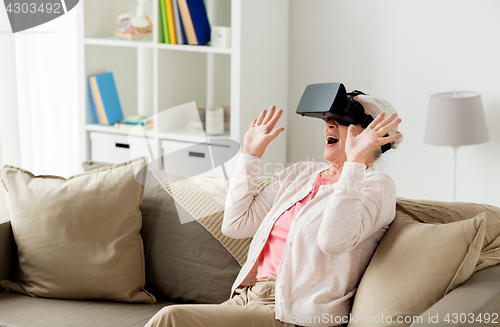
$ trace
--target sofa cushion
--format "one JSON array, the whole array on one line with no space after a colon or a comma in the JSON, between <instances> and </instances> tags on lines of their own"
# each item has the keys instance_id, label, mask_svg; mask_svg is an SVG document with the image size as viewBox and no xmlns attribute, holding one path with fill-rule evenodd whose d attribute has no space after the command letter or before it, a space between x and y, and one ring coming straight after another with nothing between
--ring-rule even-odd
<instances>
[{"instance_id":1,"label":"sofa cushion","mask_svg":"<svg viewBox=\"0 0 500 327\"><path fill-rule=\"evenodd\" d=\"M0 221L0 281L6 279L14 279L15 266L17 266L17 250L13 239L11 223L9 219L9 221Z\"/></svg>"},{"instance_id":2,"label":"sofa cushion","mask_svg":"<svg viewBox=\"0 0 500 327\"><path fill-rule=\"evenodd\" d=\"M144 251L140 231L142 219L139 207L143 197L144 187L135 178L145 179L146 158L142 157L97 172L82 174L66 178L55 176L35 176L31 173L22 169L6 165L0 172L2 181L9 195L13 236L18 248L19 263L15 275L15 282L1 281L2 288L36 297L68 299L99 299L116 301L154 303L156 298L144 290L145 280Z\"/></svg>"},{"instance_id":3,"label":"sofa cushion","mask_svg":"<svg viewBox=\"0 0 500 327\"><path fill-rule=\"evenodd\" d=\"M415 200L398 198L397 205L397 209L408 214L418 221L426 223L448 223L471 218L479 214L484 212L486 216L485 236L483 246L475 271L500 263L500 208L490 205L473 203L455 202L446 202L423 200Z\"/></svg>"},{"instance_id":4,"label":"sofa cushion","mask_svg":"<svg viewBox=\"0 0 500 327\"><path fill-rule=\"evenodd\" d=\"M196 176L179 180L171 174L164 171L154 170L153 173L156 178L169 194L175 200L177 208L188 213L191 220L194 219L216 238L243 267L247 259L248 250L251 242L251 238L241 239L236 239L228 237L222 234L222 225L228 188L228 182L224 176ZM255 194L259 193L271 183L271 178L265 177L260 177Z\"/></svg>"},{"instance_id":5,"label":"sofa cushion","mask_svg":"<svg viewBox=\"0 0 500 327\"><path fill-rule=\"evenodd\" d=\"M410 327L418 327L441 326L451 327L466 326L498 326L500 309L500 265L497 264L475 273L465 282L427 310L421 314L422 319L413 323ZM429 322L429 317L433 318Z\"/></svg>"},{"instance_id":6,"label":"sofa cushion","mask_svg":"<svg viewBox=\"0 0 500 327\"><path fill-rule=\"evenodd\" d=\"M141 231L144 242L146 265L146 288L158 298L163 299L167 298L200 303L221 303L229 298L231 287L241 267L226 249L204 228L193 219L185 223L181 223L178 210L173 199L157 181L152 174L148 171L143 201L140 207L143 218L143 225ZM99 170L111 164L92 161L82 163L83 171ZM190 215L186 212L180 212L181 215Z\"/></svg>"},{"instance_id":7,"label":"sofa cushion","mask_svg":"<svg viewBox=\"0 0 500 327\"><path fill-rule=\"evenodd\" d=\"M34 298L25 295L7 292L4 292L0 294L0 326L17 327L125 327L141 327L145 325L153 315L164 307L175 303L171 302L159 301L154 304L128 303L121 303L105 301L69 300Z\"/></svg>"},{"instance_id":8,"label":"sofa cushion","mask_svg":"<svg viewBox=\"0 0 500 327\"><path fill-rule=\"evenodd\" d=\"M349 323L349 326L408 326L409 324L396 323L398 316L407 317L418 316L453 289L465 281L472 275L482 247L485 229L485 214L480 214L474 218L447 224L426 224L418 222L405 213L398 211L395 218L378 247L363 276L356 293L352 310L352 316L368 316L378 320L361 319Z\"/></svg>"}]
</instances>

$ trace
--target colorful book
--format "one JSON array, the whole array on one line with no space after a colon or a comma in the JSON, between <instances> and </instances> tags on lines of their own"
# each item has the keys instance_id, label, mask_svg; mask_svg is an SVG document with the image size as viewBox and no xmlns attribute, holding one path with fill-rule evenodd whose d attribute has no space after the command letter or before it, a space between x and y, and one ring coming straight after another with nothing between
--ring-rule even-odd
<instances>
[{"instance_id":1,"label":"colorful book","mask_svg":"<svg viewBox=\"0 0 500 327\"><path fill-rule=\"evenodd\" d=\"M211 29L205 5L203 0L186 0L188 5L189 11L196 35L197 40L199 45L207 44L211 39Z\"/></svg>"},{"instance_id":2,"label":"colorful book","mask_svg":"<svg viewBox=\"0 0 500 327\"><path fill-rule=\"evenodd\" d=\"M174 15L175 26L177 39L177 43L180 44L186 44L185 33L183 29L182 22L181 17L180 19L180 14L177 0L172 0Z\"/></svg>"},{"instance_id":3,"label":"colorful book","mask_svg":"<svg viewBox=\"0 0 500 327\"><path fill-rule=\"evenodd\" d=\"M167 17L167 21L169 34L170 43L173 44L177 44L177 39L175 27L174 13L173 8L172 0L165 0Z\"/></svg>"},{"instance_id":4,"label":"colorful book","mask_svg":"<svg viewBox=\"0 0 500 327\"><path fill-rule=\"evenodd\" d=\"M184 27L184 25L182 21L182 17L181 15L179 6L178 5L179 20L181 28L182 35L184 43L182 44L188 44L186 33ZM180 0L176 0L178 4L178 2Z\"/></svg>"},{"instance_id":5,"label":"colorful book","mask_svg":"<svg viewBox=\"0 0 500 327\"><path fill-rule=\"evenodd\" d=\"M159 0L160 4L160 8L162 24L163 31L164 43L169 44L170 42L168 26L167 19L166 7L165 0Z\"/></svg>"},{"instance_id":6,"label":"colorful book","mask_svg":"<svg viewBox=\"0 0 500 327\"><path fill-rule=\"evenodd\" d=\"M124 118L116 86L112 72L98 74L89 76L89 87L91 102L93 108L97 119L101 125L113 125L113 124L123 120Z\"/></svg>"},{"instance_id":7,"label":"colorful book","mask_svg":"<svg viewBox=\"0 0 500 327\"><path fill-rule=\"evenodd\" d=\"M191 45L199 45L196 35L191 17L188 5L187 0L178 0L178 4L185 32L186 33L187 43Z\"/></svg>"}]
</instances>

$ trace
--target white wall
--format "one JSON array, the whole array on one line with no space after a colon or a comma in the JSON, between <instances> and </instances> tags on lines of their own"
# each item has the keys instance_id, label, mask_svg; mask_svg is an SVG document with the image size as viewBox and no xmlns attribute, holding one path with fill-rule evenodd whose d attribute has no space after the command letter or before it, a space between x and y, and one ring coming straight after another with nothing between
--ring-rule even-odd
<instances>
[{"instance_id":1,"label":"white wall","mask_svg":"<svg viewBox=\"0 0 500 327\"><path fill-rule=\"evenodd\" d=\"M405 137L399 149L384 154L380 162L384 170L395 180L400 197L452 201L452 171L453 153L451 148L432 146L423 143L429 95L434 93L457 90L474 90L482 94L491 140L484 144L461 147L458 152L458 168L457 201L481 202L500 206L500 132L500 42L498 38L500 30L500 2L495 0L443 0L439 1L363 0L342 1L322 0L290 0L290 33L289 110L294 111L307 84L323 82L343 82L349 90L359 89L387 100L397 109L403 121L399 129ZM288 162L311 159L323 161L324 138L322 120L290 114L288 118Z\"/></svg>"}]
</instances>

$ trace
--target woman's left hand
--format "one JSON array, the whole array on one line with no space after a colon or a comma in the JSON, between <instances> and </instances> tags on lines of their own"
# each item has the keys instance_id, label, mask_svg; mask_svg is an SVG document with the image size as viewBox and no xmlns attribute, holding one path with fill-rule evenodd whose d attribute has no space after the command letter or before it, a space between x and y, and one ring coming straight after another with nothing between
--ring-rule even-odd
<instances>
[{"instance_id":1,"label":"woman's left hand","mask_svg":"<svg viewBox=\"0 0 500 327\"><path fill-rule=\"evenodd\" d=\"M381 113L360 133L356 135L356 128L354 125L350 125L348 129L345 152L347 156L347 161L359 162L367 165L373 158L374 153L377 148L383 145L397 140L403 136L398 133L390 136L384 137L387 133L399 124L402 120L398 118L396 120L397 114L392 114L384 119L386 113Z\"/></svg>"}]
</instances>

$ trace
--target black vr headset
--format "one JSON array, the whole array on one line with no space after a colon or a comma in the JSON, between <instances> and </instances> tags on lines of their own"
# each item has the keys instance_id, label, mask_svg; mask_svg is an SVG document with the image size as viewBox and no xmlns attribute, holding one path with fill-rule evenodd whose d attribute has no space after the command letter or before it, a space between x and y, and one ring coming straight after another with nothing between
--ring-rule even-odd
<instances>
[{"instance_id":1,"label":"black vr headset","mask_svg":"<svg viewBox=\"0 0 500 327\"><path fill-rule=\"evenodd\" d=\"M366 128L374 119L371 115L366 114L364 108L360 103L349 97L350 96L354 97L364 93L357 90L347 93L343 83L323 83L319 84L312 84L307 86L300 100L296 113L305 116L315 117L322 119L326 122L334 118L338 124L345 126L361 124L362 128ZM383 153L392 147L388 142L381 147Z\"/></svg>"}]
</instances>

